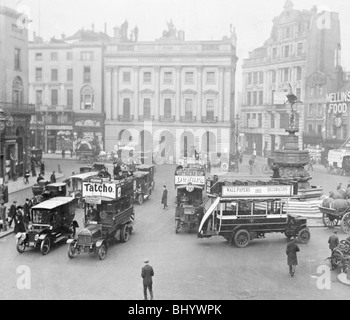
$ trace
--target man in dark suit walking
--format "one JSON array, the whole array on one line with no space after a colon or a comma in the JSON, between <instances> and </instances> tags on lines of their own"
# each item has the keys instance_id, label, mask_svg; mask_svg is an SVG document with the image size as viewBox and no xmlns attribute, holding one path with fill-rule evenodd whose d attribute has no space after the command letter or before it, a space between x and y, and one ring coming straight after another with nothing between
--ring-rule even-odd
<instances>
[{"instance_id":1,"label":"man in dark suit walking","mask_svg":"<svg viewBox=\"0 0 350 320\"><path fill-rule=\"evenodd\" d=\"M295 277L294 276L296 270L296 266L298 265L297 253L301 251L296 243L296 240L292 239L288 245L287 244L286 253L288 257L288 258L287 262L289 267L289 270L291 277Z\"/></svg>"},{"instance_id":2,"label":"man in dark suit walking","mask_svg":"<svg viewBox=\"0 0 350 320\"><path fill-rule=\"evenodd\" d=\"M162 199L162 202L161 202L164 206L164 208L162 209L167 209L168 207L167 203L168 199L168 191L166 186L162 187L164 188Z\"/></svg>"},{"instance_id":3,"label":"man in dark suit walking","mask_svg":"<svg viewBox=\"0 0 350 320\"><path fill-rule=\"evenodd\" d=\"M339 239L337 235L337 231L334 231L334 234L330 236L328 243L329 243L329 249L331 250L331 254L335 248L338 247L339 243Z\"/></svg>"},{"instance_id":4,"label":"man in dark suit walking","mask_svg":"<svg viewBox=\"0 0 350 320\"><path fill-rule=\"evenodd\" d=\"M154 276L154 272L153 268L149 265L149 259L145 259L144 262L146 264L142 269L141 277L143 278L144 296L144 300L148 300L147 293L148 293L147 290L149 290L151 298L152 301L153 299L153 282L152 277Z\"/></svg>"}]
</instances>

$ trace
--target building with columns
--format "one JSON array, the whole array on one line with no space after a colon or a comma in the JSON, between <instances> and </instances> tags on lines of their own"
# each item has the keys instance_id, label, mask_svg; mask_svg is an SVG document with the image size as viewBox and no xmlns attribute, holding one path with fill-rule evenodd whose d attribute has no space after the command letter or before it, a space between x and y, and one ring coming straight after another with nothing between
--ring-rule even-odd
<instances>
[{"instance_id":1,"label":"building with columns","mask_svg":"<svg viewBox=\"0 0 350 320\"><path fill-rule=\"evenodd\" d=\"M15 178L23 175L29 164L28 154L29 142L29 126L31 115L35 113L35 106L28 104L29 97L28 92L28 33L26 17L13 9L4 6L0 6L0 101L1 117L7 116L6 126L3 120L0 124L0 178Z\"/></svg>"},{"instance_id":2,"label":"building with columns","mask_svg":"<svg viewBox=\"0 0 350 320\"><path fill-rule=\"evenodd\" d=\"M104 33L96 32L93 25L91 30L80 29L73 35L69 37L62 36L61 40L53 38L48 42L44 42L40 37L34 36L34 40L29 47L29 61L30 101L36 105L36 114L31 123L31 142L32 146L43 148L45 152L59 153L64 149L68 151L73 150L79 152L89 152L103 149L104 124L103 89L103 70L105 43L109 41L109 37Z\"/></svg>"},{"instance_id":3,"label":"building with columns","mask_svg":"<svg viewBox=\"0 0 350 320\"><path fill-rule=\"evenodd\" d=\"M259 155L273 155L275 150L283 147L288 133L284 130L288 127L291 110L290 105L286 105L287 94L292 91L301 102L296 105L297 110L296 123L299 130L299 148L302 149L304 145L304 139L315 139L315 128L320 131L320 127L323 123L324 113L323 104L315 115L309 111L314 105L315 96L307 94L308 87L317 74L321 73L326 76L333 72L335 55L340 41L339 19L338 14L333 13L317 12L316 6L310 10L295 10L292 1L287 0L281 14L273 19L273 25L270 37L262 46L249 53L249 58L243 61L243 82L242 131L245 136L244 150L248 153L255 153ZM328 90L322 88L324 97ZM306 133L310 129L310 136ZM317 90L321 90L317 84ZM322 132L318 133L322 138Z\"/></svg>"},{"instance_id":4,"label":"building with columns","mask_svg":"<svg viewBox=\"0 0 350 320\"><path fill-rule=\"evenodd\" d=\"M106 151L122 151L134 150L149 159L151 154L158 163L173 163L181 157L192 157L196 151L210 154L219 152L230 153L232 129L235 113L235 78L237 58L236 53L236 37L234 33L220 41L185 41L183 32L176 33L169 27L169 32L165 31L161 39L150 42L121 41L117 37L106 46L104 65L105 82L105 137Z\"/></svg>"}]
</instances>

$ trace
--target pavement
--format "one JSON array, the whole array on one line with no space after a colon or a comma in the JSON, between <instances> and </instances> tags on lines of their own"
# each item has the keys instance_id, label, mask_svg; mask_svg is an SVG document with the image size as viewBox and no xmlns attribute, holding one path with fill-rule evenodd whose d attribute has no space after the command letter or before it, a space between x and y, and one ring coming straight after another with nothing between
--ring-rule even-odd
<instances>
[{"instance_id":1,"label":"pavement","mask_svg":"<svg viewBox=\"0 0 350 320\"><path fill-rule=\"evenodd\" d=\"M18 178L16 182L11 180L6 184L4 185L8 186L9 196L21 191L28 189L30 189L35 185L37 181L37 177L32 177L32 175L29 179L29 184L25 184L23 178ZM48 154L44 154L43 157L44 161L52 159L53 160L62 159L61 155ZM12 228L5 231L1 230L0 235L0 239L5 237L13 233L13 228ZM64 178L64 174L57 171L55 171L56 179L59 180L63 178ZM50 178L52 174L52 172L46 172L44 176L45 180L51 181L50 180ZM77 160L76 158L72 158L68 157L70 158L66 158L66 160ZM6 205L9 206L10 204ZM38 167L37 170L38 172Z\"/></svg>"}]
</instances>

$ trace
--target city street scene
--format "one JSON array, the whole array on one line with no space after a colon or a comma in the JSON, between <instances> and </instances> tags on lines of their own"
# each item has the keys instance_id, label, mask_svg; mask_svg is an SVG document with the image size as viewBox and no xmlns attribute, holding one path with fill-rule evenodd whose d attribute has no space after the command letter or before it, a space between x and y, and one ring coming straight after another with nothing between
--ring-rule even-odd
<instances>
[{"instance_id":1,"label":"city street scene","mask_svg":"<svg viewBox=\"0 0 350 320\"><path fill-rule=\"evenodd\" d=\"M50 0L0 0L0 249L2 256L0 267L0 300L120 300L139 301L210 301L212 306L226 300L350 300L350 111L350 5L344 0L273 0L266 2L255 0L182 0L76 1L60 0L59 8ZM132 314L147 312L131 308Z\"/></svg>"}]
</instances>

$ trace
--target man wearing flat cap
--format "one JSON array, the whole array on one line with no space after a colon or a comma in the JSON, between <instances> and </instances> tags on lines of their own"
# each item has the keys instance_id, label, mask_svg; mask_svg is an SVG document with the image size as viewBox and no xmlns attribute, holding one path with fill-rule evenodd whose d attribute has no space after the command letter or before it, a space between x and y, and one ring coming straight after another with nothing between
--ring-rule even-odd
<instances>
[{"instance_id":1,"label":"man wearing flat cap","mask_svg":"<svg viewBox=\"0 0 350 320\"><path fill-rule=\"evenodd\" d=\"M144 261L145 265L142 269L141 277L143 278L144 296L144 300L148 300L147 294L147 290L149 290L151 298L152 301L153 299L153 282L152 277L154 276L154 272L153 268L149 265L149 259L145 259Z\"/></svg>"}]
</instances>

